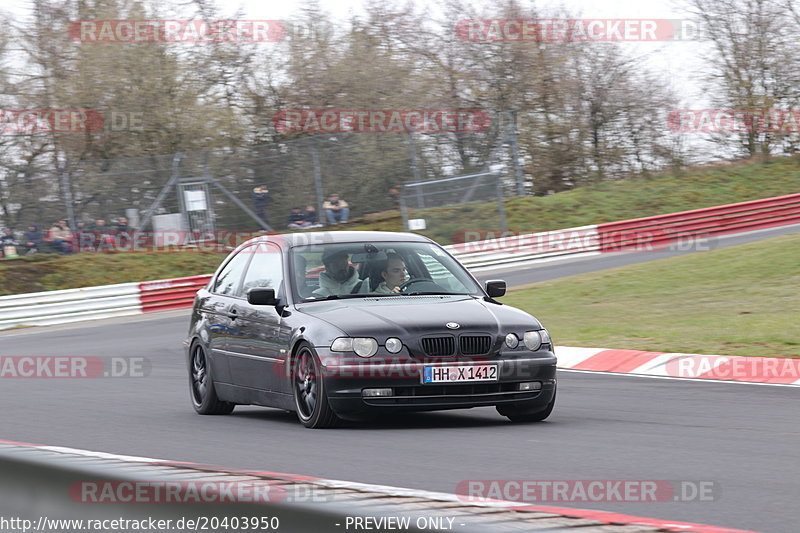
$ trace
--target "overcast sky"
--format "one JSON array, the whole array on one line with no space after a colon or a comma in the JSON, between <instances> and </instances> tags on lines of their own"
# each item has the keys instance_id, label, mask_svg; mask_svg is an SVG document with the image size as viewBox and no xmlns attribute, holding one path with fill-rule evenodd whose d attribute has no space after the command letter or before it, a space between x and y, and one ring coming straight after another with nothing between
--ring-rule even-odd
<instances>
[{"instance_id":1,"label":"overcast sky","mask_svg":"<svg viewBox=\"0 0 800 533\"><path fill-rule=\"evenodd\" d=\"M672 41L652 43L619 43L633 54L646 56L649 68L664 75L672 84L674 89L681 99L681 108L700 108L706 105L700 85L701 70L704 66L698 54L709 50L708 43ZM613 2L599 2L595 0L564 0L557 1L530 2L540 8L554 7L562 5L570 11L580 14L580 18L593 19L631 18L636 19L686 19L686 0L617 0ZM284 20L293 18L302 4L299 0L270 1L260 0L216 0L225 17L230 17L240 7L248 19ZM319 0L322 7L337 19L344 20L359 12L363 0ZM33 1L0 0L0 9L10 13L17 20L30 16ZM436 3L423 0L414 0L429 9L436 11ZM489 0L473 0L474 5L494 6L496 2Z\"/></svg>"}]
</instances>

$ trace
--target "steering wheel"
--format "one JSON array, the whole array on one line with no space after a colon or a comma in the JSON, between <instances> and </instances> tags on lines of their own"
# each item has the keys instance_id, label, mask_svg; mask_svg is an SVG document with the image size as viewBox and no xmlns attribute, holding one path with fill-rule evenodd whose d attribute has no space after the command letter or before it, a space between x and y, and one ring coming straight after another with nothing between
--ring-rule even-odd
<instances>
[{"instance_id":1,"label":"steering wheel","mask_svg":"<svg viewBox=\"0 0 800 533\"><path fill-rule=\"evenodd\" d=\"M404 282L398 286L398 290L401 292L406 290L407 288L415 283L425 282L434 283L432 279L428 278L413 278Z\"/></svg>"}]
</instances>

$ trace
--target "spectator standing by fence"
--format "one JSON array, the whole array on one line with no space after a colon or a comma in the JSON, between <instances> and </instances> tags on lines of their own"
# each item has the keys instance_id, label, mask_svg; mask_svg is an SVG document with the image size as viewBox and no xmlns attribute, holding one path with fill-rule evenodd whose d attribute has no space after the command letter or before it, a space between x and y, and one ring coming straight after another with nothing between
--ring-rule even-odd
<instances>
[{"instance_id":1,"label":"spectator standing by fence","mask_svg":"<svg viewBox=\"0 0 800 533\"><path fill-rule=\"evenodd\" d=\"M347 222L349 217L349 206L347 202L340 198L339 193L332 193L328 200L324 202L323 207L326 213L328 223L332 225Z\"/></svg>"},{"instance_id":2,"label":"spectator standing by fence","mask_svg":"<svg viewBox=\"0 0 800 533\"><path fill-rule=\"evenodd\" d=\"M94 235L90 228L87 227L86 222L82 221L78 221L76 224L75 238L77 243L76 250L82 252L94 252Z\"/></svg>"},{"instance_id":3,"label":"spectator standing by fence","mask_svg":"<svg viewBox=\"0 0 800 533\"><path fill-rule=\"evenodd\" d=\"M117 233L128 233L130 230L127 217L123 216L118 217L115 229Z\"/></svg>"},{"instance_id":4,"label":"spectator standing by fence","mask_svg":"<svg viewBox=\"0 0 800 533\"><path fill-rule=\"evenodd\" d=\"M131 240L131 230L128 224L128 219L124 216L118 217L114 232L116 239L116 245L121 249L127 249L128 245Z\"/></svg>"},{"instance_id":5,"label":"spectator standing by fence","mask_svg":"<svg viewBox=\"0 0 800 533\"><path fill-rule=\"evenodd\" d=\"M267 186L262 184L253 189L253 198L256 214L263 221L268 223L267 218L267 205L272 201L271 194Z\"/></svg>"},{"instance_id":6,"label":"spectator standing by fence","mask_svg":"<svg viewBox=\"0 0 800 533\"><path fill-rule=\"evenodd\" d=\"M114 239L111 228L107 226L104 219L96 219L93 229L94 237L94 246L97 251L106 250L110 250L114 248Z\"/></svg>"}]
</instances>

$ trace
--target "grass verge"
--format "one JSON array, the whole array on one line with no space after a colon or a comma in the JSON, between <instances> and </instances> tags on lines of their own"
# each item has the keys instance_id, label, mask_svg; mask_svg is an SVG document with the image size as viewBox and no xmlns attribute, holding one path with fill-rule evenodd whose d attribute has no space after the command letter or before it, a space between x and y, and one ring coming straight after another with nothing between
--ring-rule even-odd
<instances>
[{"instance_id":1,"label":"grass verge","mask_svg":"<svg viewBox=\"0 0 800 533\"><path fill-rule=\"evenodd\" d=\"M163 252L143 253L114 253L78 254L65 256L46 254L40 254L14 259L7 259L0 261L0 295L14 294L71 288L189 276L214 272L226 254L207 252L183 252L179 253Z\"/></svg>"},{"instance_id":2,"label":"grass verge","mask_svg":"<svg viewBox=\"0 0 800 533\"><path fill-rule=\"evenodd\" d=\"M722 164L699 167L678 172L668 172L587 186L543 197L520 197L508 199L505 203L507 222L509 230L543 231L643 217L777 196L800 192L800 159L786 158L776 158L763 162L744 161L733 164ZM425 218L428 229L420 232L442 244L450 244L454 236L463 231L485 230L500 231L497 203L492 200L451 206L410 211L411 218ZM404 231L399 213L389 212L367 216L346 225L341 229L397 231Z\"/></svg>"},{"instance_id":3,"label":"grass verge","mask_svg":"<svg viewBox=\"0 0 800 533\"><path fill-rule=\"evenodd\" d=\"M510 290L503 302L523 309L537 316L550 331L557 345L635 349L668 352L754 356L800 357L800 233L751 243L580 275L565 279L548 281Z\"/></svg>"}]
</instances>

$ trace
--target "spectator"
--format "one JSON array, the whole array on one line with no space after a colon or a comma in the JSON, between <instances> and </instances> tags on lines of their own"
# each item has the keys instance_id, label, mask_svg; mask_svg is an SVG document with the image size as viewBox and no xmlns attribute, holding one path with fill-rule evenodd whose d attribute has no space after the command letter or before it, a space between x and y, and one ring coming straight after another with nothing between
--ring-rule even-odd
<instances>
[{"instance_id":1,"label":"spectator","mask_svg":"<svg viewBox=\"0 0 800 533\"><path fill-rule=\"evenodd\" d=\"M106 250L114 249L114 238L111 229L105 223L105 219L96 219L93 229L94 237L94 246L97 251Z\"/></svg>"},{"instance_id":2,"label":"spectator","mask_svg":"<svg viewBox=\"0 0 800 533\"><path fill-rule=\"evenodd\" d=\"M315 228L322 227L322 224L319 223L318 218L316 207L313 205L307 205L305 212L305 220L308 224L307 228Z\"/></svg>"},{"instance_id":3,"label":"spectator","mask_svg":"<svg viewBox=\"0 0 800 533\"><path fill-rule=\"evenodd\" d=\"M24 246L26 255L37 253L41 249L43 239L41 231L38 228L38 224L31 224L25 233L24 238Z\"/></svg>"},{"instance_id":4,"label":"spectator","mask_svg":"<svg viewBox=\"0 0 800 533\"><path fill-rule=\"evenodd\" d=\"M262 221L267 222L267 204L272 201L271 195L267 186L262 184L253 189L253 198L256 214Z\"/></svg>"},{"instance_id":5,"label":"spectator","mask_svg":"<svg viewBox=\"0 0 800 533\"><path fill-rule=\"evenodd\" d=\"M86 226L86 222L82 221L77 221L76 226L75 237L78 243L76 249L81 252L94 252L94 235L91 230L91 229Z\"/></svg>"},{"instance_id":6,"label":"spectator","mask_svg":"<svg viewBox=\"0 0 800 533\"><path fill-rule=\"evenodd\" d=\"M2 248L2 256L6 258L17 257L18 255L17 250L18 242L14 230L11 228L6 228L0 238L0 245Z\"/></svg>"},{"instance_id":7,"label":"spectator","mask_svg":"<svg viewBox=\"0 0 800 533\"><path fill-rule=\"evenodd\" d=\"M324 271L319 274L319 288L312 293L317 297L325 297L333 295L349 294L360 281L358 272L349 264L349 254L344 250L326 250L323 254L322 261L325 267Z\"/></svg>"},{"instance_id":8,"label":"spectator","mask_svg":"<svg viewBox=\"0 0 800 533\"><path fill-rule=\"evenodd\" d=\"M337 193L333 193L328 200L324 202L323 207L325 210L328 222L331 225L336 224L348 222L349 212L349 207L346 201L342 200Z\"/></svg>"},{"instance_id":9,"label":"spectator","mask_svg":"<svg viewBox=\"0 0 800 533\"><path fill-rule=\"evenodd\" d=\"M128 245L131 238L130 232L130 228L128 224L128 219L124 216L118 217L114 232L116 237L116 243L119 248L126 249Z\"/></svg>"},{"instance_id":10,"label":"spectator","mask_svg":"<svg viewBox=\"0 0 800 533\"><path fill-rule=\"evenodd\" d=\"M396 185L389 189L388 193L393 203L395 209L399 209L401 204L400 200L402 192L402 185Z\"/></svg>"},{"instance_id":11,"label":"spectator","mask_svg":"<svg viewBox=\"0 0 800 533\"><path fill-rule=\"evenodd\" d=\"M51 244L54 251L61 254L67 254L71 252L72 234L65 219L63 219L56 223L49 229L47 239Z\"/></svg>"},{"instance_id":12,"label":"spectator","mask_svg":"<svg viewBox=\"0 0 800 533\"><path fill-rule=\"evenodd\" d=\"M117 220L116 226L115 228L117 233L126 233L130 231L128 223L128 219L124 216L120 216Z\"/></svg>"},{"instance_id":13,"label":"spectator","mask_svg":"<svg viewBox=\"0 0 800 533\"><path fill-rule=\"evenodd\" d=\"M2 247L3 257L17 257L17 246L19 246L16 235L14 235L14 230L10 228L6 228L0 236L0 249Z\"/></svg>"},{"instance_id":14,"label":"spectator","mask_svg":"<svg viewBox=\"0 0 800 533\"><path fill-rule=\"evenodd\" d=\"M306 220L305 215L300 207L293 207L289 216L288 223L288 227L292 229L306 229L309 225Z\"/></svg>"}]
</instances>

